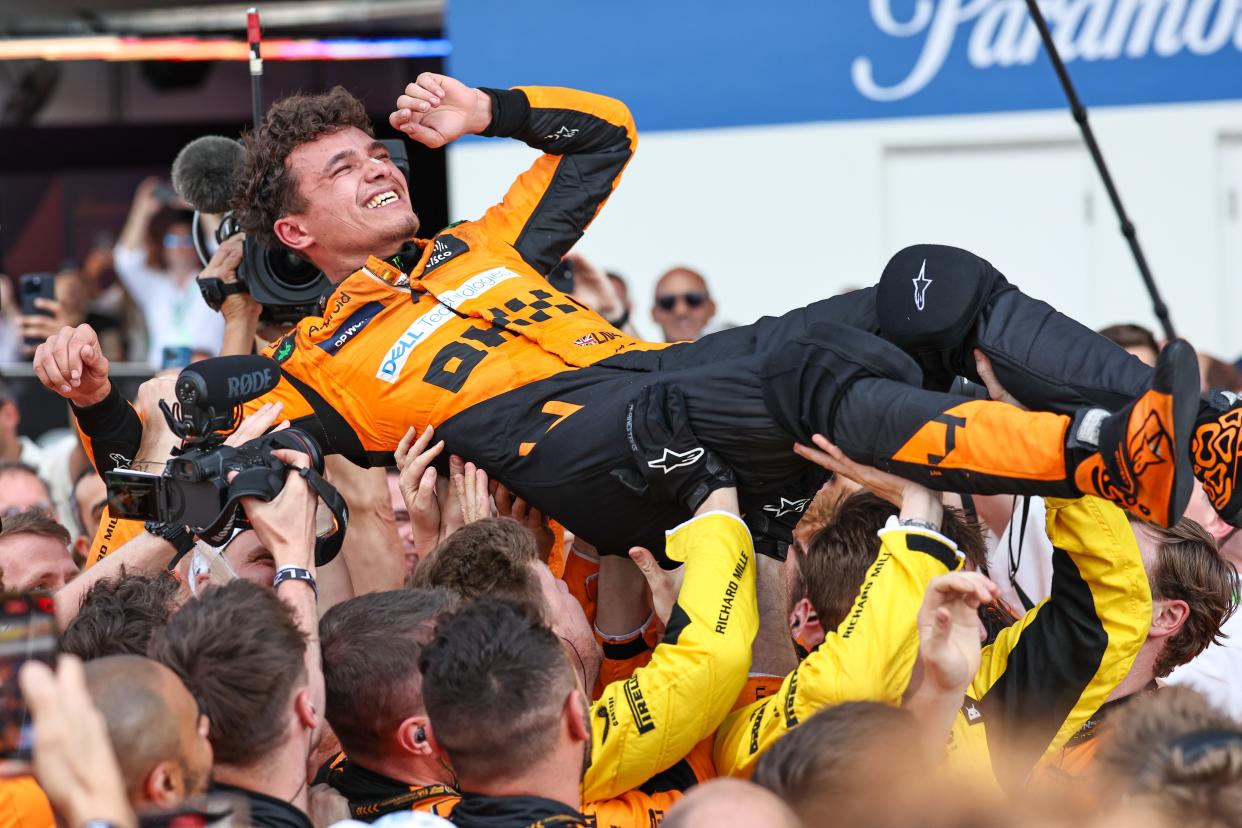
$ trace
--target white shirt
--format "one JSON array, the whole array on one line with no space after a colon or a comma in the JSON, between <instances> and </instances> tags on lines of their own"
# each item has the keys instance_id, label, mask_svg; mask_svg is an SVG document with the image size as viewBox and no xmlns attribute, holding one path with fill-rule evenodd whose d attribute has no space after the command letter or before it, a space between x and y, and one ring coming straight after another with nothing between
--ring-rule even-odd
<instances>
[{"instance_id":1,"label":"white shirt","mask_svg":"<svg viewBox=\"0 0 1242 828\"><path fill-rule=\"evenodd\" d=\"M1033 607L1050 595L1051 590L1053 546L1046 533L1046 509L1042 497L1028 497L1029 507L1027 511L1025 531L1022 530L1024 498L1018 496L1010 522L995 544L990 544L988 551L988 564L990 579L1000 587L1002 599L1016 612L1023 613L1028 607L1020 600L1019 587Z\"/></svg>"},{"instance_id":2,"label":"white shirt","mask_svg":"<svg viewBox=\"0 0 1242 828\"><path fill-rule=\"evenodd\" d=\"M1201 693L1214 705L1238 720L1242 722L1242 613L1235 613L1222 627L1222 633L1226 636L1221 644L1211 644L1199 655L1186 664L1175 669L1165 680L1169 684L1190 687Z\"/></svg>"},{"instance_id":3,"label":"white shirt","mask_svg":"<svg viewBox=\"0 0 1242 828\"><path fill-rule=\"evenodd\" d=\"M148 333L148 363L157 370L161 365L165 347L185 347L218 355L224 332L224 318L205 303L194 278L179 286L169 275L148 267L145 251L132 249L118 244L114 251L114 267L120 280L143 314Z\"/></svg>"},{"instance_id":4,"label":"white shirt","mask_svg":"<svg viewBox=\"0 0 1242 828\"><path fill-rule=\"evenodd\" d=\"M75 431L63 434L46 445L40 445L25 437L18 437L22 449L20 458L21 462L35 469L38 475L48 488L59 522L76 536L77 528L76 506L73 499L73 481L70 477L70 457L80 441ZM94 526L87 530L93 534Z\"/></svg>"}]
</instances>

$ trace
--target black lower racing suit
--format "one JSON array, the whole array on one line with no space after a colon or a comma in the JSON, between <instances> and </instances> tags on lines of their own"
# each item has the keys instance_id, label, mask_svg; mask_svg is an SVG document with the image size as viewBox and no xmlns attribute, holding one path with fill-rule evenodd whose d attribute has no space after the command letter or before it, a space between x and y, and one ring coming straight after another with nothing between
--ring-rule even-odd
<instances>
[{"instance_id":1,"label":"black lower racing suit","mask_svg":"<svg viewBox=\"0 0 1242 828\"><path fill-rule=\"evenodd\" d=\"M630 462L623 434L626 404L644 384L664 381L682 389L695 433L740 474L745 512L776 518L791 527L826 475L791 452L794 440L808 444L813 433L824 433L856 461L899 472L916 472L892 454L912 422L931 420L952 409L955 397L946 393L957 375L979 382L972 350L979 348L991 358L999 381L1030 408L1069 414L1085 405L1116 409L1143 390L1151 370L1116 345L1014 287L986 261L966 251L938 245L921 245L901 250L888 264L879 284L661 350L626 353L498 395L450 418L437 429L450 445L470 444L473 460L552 514L576 514L578 532L612 551L639 541L659 545L659 532L685 518L674 504L653 504L621 492L608 472ZM1012 444L1015 478L946 468L940 485L982 492L1020 491L1072 497L1077 493L1065 480L1034 482L1021 467L1049 446L1032 444ZM582 408L540 438L540 451L519 459L504 442L476 438L519 412L539 411L551 401ZM915 308L913 275L921 273L934 284L924 288L921 313ZM616 434L618 440L600 440L600 434Z\"/></svg>"}]
</instances>

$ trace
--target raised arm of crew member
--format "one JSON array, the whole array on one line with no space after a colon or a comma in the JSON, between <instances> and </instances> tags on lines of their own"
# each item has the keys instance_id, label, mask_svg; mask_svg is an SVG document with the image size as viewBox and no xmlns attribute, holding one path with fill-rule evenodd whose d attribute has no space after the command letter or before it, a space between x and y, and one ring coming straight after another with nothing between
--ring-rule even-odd
<instances>
[{"instance_id":1,"label":"raised arm of crew member","mask_svg":"<svg viewBox=\"0 0 1242 828\"><path fill-rule=\"evenodd\" d=\"M584 803L618 797L683 759L698 742L716 730L747 680L752 642L757 630L754 552L749 532L739 516L733 473L701 445L690 430L679 390L661 385L644 389L629 409L629 432L637 470L619 470L630 485L644 488L651 497L683 501L696 516L668 534L666 555L685 564L684 578L662 640L647 663L626 680L609 684L591 708L592 738L591 760L583 781ZM693 461L667 468L658 461L668 452Z\"/></svg>"},{"instance_id":2,"label":"raised arm of crew member","mask_svg":"<svg viewBox=\"0 0 1242 828\"><path fill-rule=\"evenodd\" d=\"M224 320L224 333L219 352L219 356L251 354L255 352L258 324L263 308L247 291L227 295L220 306L219 311ZM237 234L224 241L217 249L208 264L197 276L199 282L206 278L218 278L226 284L235 284L238 280L237 269L243 261L244 234Z\"/></svg>"},{"instance_id":3,"label":"raised arm of crew member","mask_svg":"<svg viewBox=\"0 0 1242 828\"><path fill-rule=\"evenodd\" d=\"M305 663L314 712L326 708L318 632L318 591L315 562L315 520L318 498L298 470L309 467L310 459L307 455L287 449L273 450L273 456L290 466L284 486L276 497L267 502L254 498L242 498L241 504L247 518L272 556L276 567L275 587L277 595L292 608L298 624L306 636ZM314 748L324 721L320 718L310 748Z\"/></svg>"},{"instance_id":4,"label":"raised arm of crew member","mask_svg":"<svg viewBox=\"0 0 1242 828\"><path fill-rule=\"evenodd\" d=\"M981 662L982 628L978 613L979 605L998 598L999 588L981 573L960 571L938 576L929 583L918 617L919 656L903 705L919 719L924 736L925 750L931 763L939 762L961 708L966 691L978 671Z\"/></svg>"},{"instance_id":5,"label":"raised arm of crew member","mask_svg":"<svg viewBox=\"0 0 1242 828\"><path fill-rule=\"evenodd\" d=\"M969 770L982 768L992 772L1004 788L1022 784L1034 766L1063 746L1101 706L1128 674L1147 636L1152 620L1152 596L1148 576L1130 518L1113 503L1090 496L1077 499L1046 498L1046 531L1053 546L1051 594L983 649L981 666L967 693L967 701L957 719L948 758L951 766ZM1014 402L994 376L987 358L977 353L977 365L993 399Z\"/></svg>"},{"instance_id":6,"label":"raised arm of crew member","mask_svg":"<svg viewBox=\"0 0 1242 828\"><path fill-rule=\"evenodd\" d=\"M854 463L824 438L816 434L816 447L798 446L801 456L865 485L881 497L900 506L900 516L880 531L881 547L844 622L786 677L778 693L730 713L719 730L714 753L719 774L749 776L759 755L788 730L825 706L859 699L899 704L906 690L918 655L918 610L931 579L959 567L959 554L954 544L938 532L944 515L940 495L905 479Z\"/></svg>"}]
</instances>

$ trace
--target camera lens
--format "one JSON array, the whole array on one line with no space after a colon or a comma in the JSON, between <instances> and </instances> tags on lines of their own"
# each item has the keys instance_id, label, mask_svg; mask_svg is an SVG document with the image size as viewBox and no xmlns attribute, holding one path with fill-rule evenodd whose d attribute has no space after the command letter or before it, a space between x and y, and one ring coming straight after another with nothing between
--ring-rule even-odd
<instances>
[{"instance_id":1,"label":"camera lens","mask_svg":"<svg viewBox=\"0 0 1242 828\"><path fill-rule=\"evenodd\" d=\"M310 285L320 277L320 273L314 265L289 251L283 248L267 248L265 257L269 272L274 276L277 282L290 287L299 288Z\"/></svg>"}]
</instances>

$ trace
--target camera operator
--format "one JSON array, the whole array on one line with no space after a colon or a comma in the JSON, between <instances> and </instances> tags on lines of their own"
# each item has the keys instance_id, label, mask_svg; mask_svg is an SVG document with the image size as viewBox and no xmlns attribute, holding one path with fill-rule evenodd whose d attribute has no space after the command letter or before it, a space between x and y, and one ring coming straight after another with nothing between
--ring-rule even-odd
<instances>
[{"instance_id":1,"label":"camera operator","mask_svg":"<svg viewBox=\"0 0 1242 828\"><path fill-rule=\"evenodd\" d=\"M273 454L291 466L282 492L269 502L242 499L246 515L277 562L276 595L249 582L237 581L209 591L180 610L152 642L152 655L179 675L203 707L211 723L209 737L216 757L212 776L217 790L242 795L249 805L251 824L260 828L310 828L307 762L321 735L324 689L317 632L317 590L314 561L316 496L296 470L310 465L307 455L279 449Z\"/></svg>"},{"instance_id":2,"label":"camera operator","mask_svg":"<svg viewBox=\"0 0 1242 828\"><path fill-rule=\"evenodd\" d=\"M219 312L223 320L223 329L219 351L220 356L254 353L256 346L263 347L266 343L257 342L262 306L247 292L231 293L222 301ZM242 261L244 236L239 234L223 241L198 277L199 282L205 278L218 278L227 284L237 283L237 269Z\"/></svg>"},{"instance_id":3,"label":"camera operator","mask_svg":"<svg viewBox=\"0 0 1242 828\"><path fill-rule=\"evenodd\" d=\"M91 547L87 570L56 594L57 622L64 630L77 615L85 598L98 583L128 575L157 576L164 572L175 555L188 550L193 543L193 536L172 526L165 531L148 531L141 521L113 518L106 509ZM175 378L158 376L140 386L135 406L141 422L142 434L133 465L149 471L160 471L180 440L169 428L158 407L161 400L173 401ZM225 445L239 446L273 429L288 425L281 422L281 405L263 406L247 417L225 441ZM322 569L321 578L326 607L353 594L345 559L342 555ZM266 548L265 554L274 557L274 552ZM183 559L182 570L188 563L189 557ZM263 586L270 587L270 577ZM265 546L260 537L259 548Z\"/></svg>"}]
</instances>

